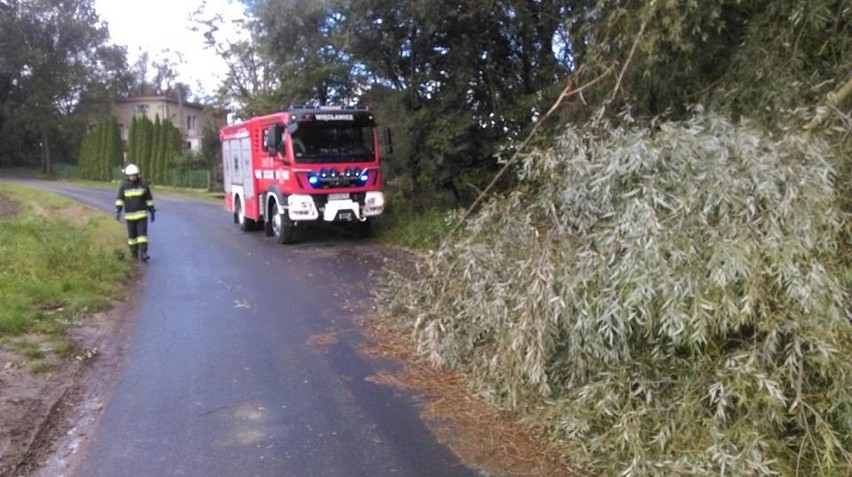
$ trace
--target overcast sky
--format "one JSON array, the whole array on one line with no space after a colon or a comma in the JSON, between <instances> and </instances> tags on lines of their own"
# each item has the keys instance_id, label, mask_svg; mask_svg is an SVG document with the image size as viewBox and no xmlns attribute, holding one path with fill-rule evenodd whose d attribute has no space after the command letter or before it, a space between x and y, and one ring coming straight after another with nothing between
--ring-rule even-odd
<instances>
[{"instance_id":1,"label":"overcast sky","mask_svg":"<svg viewBox=\"0 0 852 477\"><path fill-rule=\"evenodd\" d=\"M108 23L113 43L128 46L128 61L133 65L141 51L147 51L151 59L160 58L163 50L168 49L181 55L184 63L178 66L179 80L189 84L195 94L212 94L216 89L225 70L225 64L210 50L205 50L202 34L190 31L191 24L188 19L191 13L198 9L202 0L153 0L139 1L117 0L95 0L95 5L101 19ZM242 14L242 6L234 0L207 0L211 12L222 12L228 18L236 18Z\"/></svg>"}]
</instances>

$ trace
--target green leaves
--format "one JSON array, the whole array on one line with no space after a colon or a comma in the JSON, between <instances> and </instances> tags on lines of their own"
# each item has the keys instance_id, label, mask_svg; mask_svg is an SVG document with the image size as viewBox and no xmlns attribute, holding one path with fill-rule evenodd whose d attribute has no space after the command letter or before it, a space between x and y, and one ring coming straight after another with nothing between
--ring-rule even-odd
<instances>
[{"instance_id":1,"label":"green leaves","mask_svg":"<svg viewBox=\"0 0 852 477\"><path fill-rule=\"evenodd\" d=\"M121 149L120 134L116 118L110 117L109 119L102 121L88 134L83 138L78 163L80 169L81 177L85 179L105 181L111 180L112 169L122 164L123 160L123 153Z\"/></svg>"},{"instance_id":2,"label":"green leaves","mask_svg":"<svg viewBox=\"0 0 852 477\"><path fill-rule=\"evenodd\" d=\"M133 117L129 133L128 163L133 163L139 166L144 177L153 184L166 184L170 179L171 170L180 157L182 144L180 132L170 121L162 120L157 116L153 122L145 116Z\"/></svg>"},{"instance_id":3,"label":"green leaves","mask_svg":"<svg viewBox=\"0 0 852 477\"><path fill-rule=\"evenodd\" d=\"M110 88L120 80L101 72L101 64L123 65L123 52L104 46L109 36L106 28L100 23L91 0L24 0L4 4L0 9L0 75L3 79L0 94L0 163L7 165L30 165L34 157L41 152L44 169L49 169L52 152L70 164L76 151L77 142L84 130L85 122L73 117L82 100L91 93ZM74 132L65 135L70 128Z\"/></svg>"},{"instance_id":4,"label":"green leaves","mask_svg":"<svg viewBox=\"0 0 852 477\"><path fill-rule=\"evenodd\" d=\"M660 123L656 128L614 126L596 121L564 132L551 149L530 153L522 167L521 191L490 201L466 226L465 236L430 258L420 279L395 278L389 302L414 324L421 351L436 364L462 368L474 376L482 392L503 406L533 413L530 418L563 442L581 438L589 467L604 475L843 475L852 463L852 353L848 290L842 284L847 271L835 259L841 223L834 196L833 150L821 141L806 141L795 133L773 138L747 122L737 124L699 109L689 121Z\"/></svg>"}]
</instances>

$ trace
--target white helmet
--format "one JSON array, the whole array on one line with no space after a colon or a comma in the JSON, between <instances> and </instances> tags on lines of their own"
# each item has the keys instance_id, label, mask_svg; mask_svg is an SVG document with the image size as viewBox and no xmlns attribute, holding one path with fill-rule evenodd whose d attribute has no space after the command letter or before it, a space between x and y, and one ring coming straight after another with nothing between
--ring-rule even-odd
<instances>
[{"instance_id":1,"label":"white helmet","mask_svg":"<svg viewBox=\"0 0 852 477\"><path fill-rule=\"evenodd\" d=\"M140 171L138 167L137 166L133 164L128 164L124 170L124 174L129 176L130 175L138 175Z\"/></svg>"}]
</instances>

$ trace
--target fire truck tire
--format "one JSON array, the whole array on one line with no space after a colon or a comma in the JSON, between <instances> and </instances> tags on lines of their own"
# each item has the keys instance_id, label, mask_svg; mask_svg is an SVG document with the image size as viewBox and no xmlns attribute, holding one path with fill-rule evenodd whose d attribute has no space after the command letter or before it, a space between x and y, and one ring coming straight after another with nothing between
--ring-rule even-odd
<instances>
[{"instance_id":1,"label":"fire truck tire","mask_svg":"<svg viewBox=\"0 0 852 477\"><path fill-rule=\"evenodd\" d=\"M240 199L238 197L235 202L235 214L237 221L241 231L246 232L254 230L256 226L255 221L246 217L244 213L244 210Z\"/></svg>"},{"instance_id":2,"label":"fire truck tire","mask_svg":"<svg viewBox=\"0 0 852 477\"><path fill-rule=\"evenodd\" d=\"M275 214L272 219L272 224L273 234L277 242L281 244L292 244L295 240L295 224L287 217L281 214Z\"/></svg>"},{"instance_id":3,"label":"fire truck tire","mask_svg":"<svg viewBox=\"0 0 852 477\"><path fill-rule=\"evenodd\" d=\"M277 205L275 201L273 201L266 206L265 220L263 222L263 228L264 232L267 237L274 237L273 222L272 215L274 214L277 208Z\"/></svg>"}]
</instances>

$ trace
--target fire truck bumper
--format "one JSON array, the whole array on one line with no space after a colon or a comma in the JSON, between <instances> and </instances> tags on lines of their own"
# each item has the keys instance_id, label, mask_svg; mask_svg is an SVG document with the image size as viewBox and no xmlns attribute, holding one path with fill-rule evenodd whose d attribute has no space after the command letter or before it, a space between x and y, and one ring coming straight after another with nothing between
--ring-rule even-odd
<instances>
[{"instance_id":1,"label":"fire truck bumper","mask_svg":"<svg viewBox=\"0 0 852 477\"><path fill-rule=\"evenodd\" d=\"M365 203L362 212L365 217L374 217L382 214L383 212L385 201L382 192L374 191L366 192Z\"/></svg>"},{"instance_id":2,"label":"fire truck bumper","mask_svg":"<svg viewBox=\"0 0 852 477\"><path fill-rule=\"evenodd\" d=\"M329 200L326 204L323 211L323 220L327 222L340 221L355 221L361 219L359 212L359 204L352 200Z\"/></svg>"},{"instance_id":3,"label":"fire truck bumper","mask_svg":"<svg viewBox=\"0 0 852 477\"><path fill-rule=\"evenodd\" d=\"M324 206L318 208L313 198L309 195L303 195L295 194L288 197L288 217L294 221L312 221L321 220L327 222L343 222L364 221L371 217L375 217L382 214L384 207L384 197L382 193L377 191L366 192L363 205L352 199L339 199L327 201Z\"/></svg>"}]
</instances>

